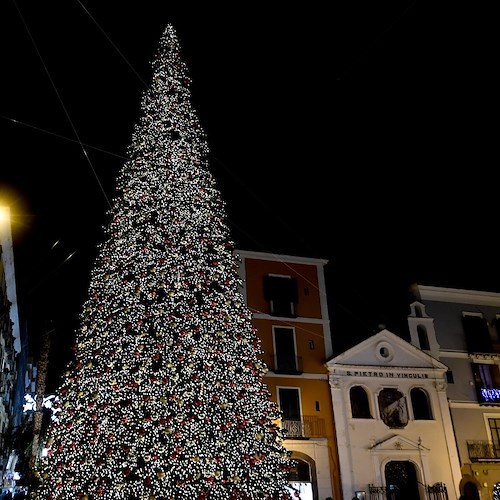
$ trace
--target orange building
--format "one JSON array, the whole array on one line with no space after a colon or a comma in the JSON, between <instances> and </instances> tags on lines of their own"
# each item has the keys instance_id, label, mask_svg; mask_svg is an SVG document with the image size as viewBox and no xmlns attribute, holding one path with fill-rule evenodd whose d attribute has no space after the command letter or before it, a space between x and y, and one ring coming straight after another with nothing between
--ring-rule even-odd
<instances>
[{"instance_id":1,"label":"orange building","mask_svg":"<svg viewBox=\"0 0 500 500\"><path fill-rule=\"evenodd\" d=\"M324 362L332 356L332 345L324 275L324 270L327 260L236 250L241 259L240 273L244 283L244 297L252 313L252 320L262 341L263 358L269 369L265 379L273 399L277 401L282 412L281 424L286 431L285 447L292 452L292 457L297 460L297 465L292 474L291 481L301 492L300 498L313 500L342 499L337 449L328 373Z\"/></svg>"}]
</instances>

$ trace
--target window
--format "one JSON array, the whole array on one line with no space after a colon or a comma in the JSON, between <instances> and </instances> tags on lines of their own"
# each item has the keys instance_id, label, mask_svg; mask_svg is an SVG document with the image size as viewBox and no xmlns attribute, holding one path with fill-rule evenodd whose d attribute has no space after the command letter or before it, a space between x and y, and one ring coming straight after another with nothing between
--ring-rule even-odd
<instances>
[{"instance_id":1,"label":"window","mask_svg":"<svg viewBox=\"0 0 500 500\"><path fill-rule=\"evenodd\" d=\"M352 418L372 418L369 402L368 395L366 391L363 387L359 386L355 386L350 389L350 396L351 410Z\"/></svg>"},{"instance_id":2,"label":"window","mask_svg":"<svg viewBox=\"0 0 500 500\"><path fill-rule=\"evenodd\" d=\"M493 321L494 326L497 334L497 337L500 338L500 317L498 314Z\"/></svg>"},{"instance_id":3,"label":"window","mask_svg":"<svg viewBox=\"0 0 500 500\"><path fill-rule=\"evenodd\" d=\"M282 427L286 433L286 437L290 438L303 436L303 432L301 414L300 393L298 388L280 387L278 391L279 406L282 413Z\"/></svg>"},{"instance_id":4,"label":"window","mask_svg":"<svg viewBox=\"0 0 500 500\"><path fill-rule=\"evenodd\" d=\"M427 331L423 325L418 325L417 327L417 331L420 349L425 350L430 350L430 348Z\"/></svg>"},{"instance_id":5,"label":"window","mask_svg":"<svg viewBox=\"0 0 500 500\"><path fill-rule=\"evenodd\" d=\"M488 422L491 434L491 438L492 442L494 457L499 458L500 456L500 419L496 418L488 418Z\"/></svg>"},{"instance_id":6,"label":"window","mask_svg":"<svg viewBox=\"0 0 500 500\"><path fill-rule=\"evenodd\" d=\"M392 361L394 357L394 352L392 347L389 343L385 341L381 341L376 345L375 350L375 354L379 360L385 363Z\"/></svg>"},{"instance_id":7,"label":"window","mask_svg":"<svg viewBox=\"0 0 500 500\"><path fill-rule=\"evenodd\" d=\"M489 353L493 352L492 343L487 323L485 318L483 318L481 314L464 312L462 318L468 352L472 353L476 352L485 353Z\"/></svg>"},{"instance_id":8,"label":"window","mask_svg":"<svg viewBox=\"0 0 500 500\"><path fill-rule=\"evenodd\" d=\"M386 347L381 347L379 352L382 358L388 358L390 355L389 349Z\"/></svg>"},{"instance_id":9,"label":"window","mask_svg":"<svg viewBox=\"0 0 500 500\"><path fill-rule=\"evenodd\" d=\"M264 277L264 294L265 298L269 303L270 314L274 316L291 317L296 317L296 305L298 301L298 293L296 280L288 276L268 275Z\"/></svg>"},{"instance_id":10,"label":"window","mask_svg":"<svg viewBox=\"0 0 500 500\"><path fill-rule=\"evenodd\" d=\"M287 327L273 327L274 359L274 371L277 373L282 373L297 374L301 373L301 366L300 359L296 356L295 336L294 329Z\"/></svg>"},{"instance_id":11,"label":"window","mask_svg":"<svg viewBox=\"0 0 500 500\"><path fill-rule=\"evenodd\" d=\"M413 412L413 416L415 420L431 420L432 418L430 404L427 392L421 388L413 388L410 393L411 401Z\"/></svg>"},{"instance_id":12,"label":"window","mask_svg":"<svg viewBox=\"0 0 500 500\"><path fill-rule=\"evenodd\" d=\"M301 416L300 405L300 397L298 388L279 388L278 392L279 396L279 402L280 408L282 412L282 416L284 420L300 420Z\"/></svg>"},{"instance_id":13,"label":"window","mask_svg":"<svg viewBox=\"0 0 500 500\"><path fill-rule=\"evenodd\" d=\"M499 366L495 364L490 364L472 363L472 367L476 388L477 396L479 403L496 404L500 404L500 373Z\"/></svg>"},{"instance_id":14,"label":"window","mask_svg":"<svg viewBox=\"0 0 500 500\"><path fill-rule=\"evenodd\" d=\"M386 425L391 428L404 428L408 422L408 414L406 400L403 394L396 389L390 388L385 388L379 394L378 399L381 418Z\"/></svg>"}]
</instances>

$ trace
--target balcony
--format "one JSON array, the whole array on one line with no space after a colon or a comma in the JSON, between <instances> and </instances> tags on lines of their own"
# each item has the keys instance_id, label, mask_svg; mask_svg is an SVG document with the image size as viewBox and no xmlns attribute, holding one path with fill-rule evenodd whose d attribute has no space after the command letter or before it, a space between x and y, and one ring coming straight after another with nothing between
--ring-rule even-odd
<instances>
[{"instance_id":1,"label":"balcony","mask_svg":"<svg viewBox=\"0 0 500 500\"><path fill-rule=\"evenodd\" d=\"M303 373L302 361L302 357L298 356L287 356L272 354L269 359L268 366L270 370L277 374L300 375Z\"/></svg>"},{"instance_id":2,"label":"balcony","mask_svg":"<svg viewBox=\"0 0 500 500\"><path fill-rule=\"evenodd\" d=\"M500 462L500 443L493 444L488 441L467 441L467 445L469 457L472 462Z\"/></svg>"},{"instance_id":3,"label":"balcony","mask_svg":"<svg viewBox=\"0 0 500 500\"><path fill-rule=\"evenodd\" d=\"M326 435L324 419L313 416L308 416L304 415L299 419L282 419L281 426L285 431L285 439L298 439L321 438L327 437Z\"/></svg>"},{"instance_id":4,"label":"balcony","mask_svg":"<svg viewBox=\"0 0 500 500\"><path fill-rule=\"evenodd\" d=\"M397 492L397 488L382 486L377 486L369 484L369 491L368 500L404 500L404 496L401 495L401 492ZM425 500L449 500L446 484L442 483L437 483L433 485L422 485L425 492Z\"/></svg>"}]
</instances>

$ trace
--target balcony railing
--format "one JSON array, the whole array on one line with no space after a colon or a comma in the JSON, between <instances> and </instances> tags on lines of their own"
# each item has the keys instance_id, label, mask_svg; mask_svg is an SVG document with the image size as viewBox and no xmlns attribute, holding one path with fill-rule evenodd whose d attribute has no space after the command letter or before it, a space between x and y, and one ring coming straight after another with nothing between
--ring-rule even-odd
<instances>
[{"instance_id":1,"label":"balcony railing","mask_svg":"<svg viewBox=\"0 0 500 500\"><path fill-rule=\"evenodd\" d=\"M326 437L326 433L324 419L314 416L304 416L299 419L282 419L281 424L283 429L286 431L285 436L288 439L296 439L319 438Z\"/></svg>"},{"instance_id":2,"label":"balcony railing","mask_svg":"<svg viewBox=\"0 0 500 500\"><path fill-rule=\"evenodd\" d=\"M479 462L483 461L490 462L500 462L500 443L493 444L488 441L479 441L467 441L467 445L469 457L472 462Z\"/></svg>"},{"instance_id":3,"label":"balcony railing","mask_svg":"<svg viewBox=\"0 0 500 500\"><path fill-rule=\"evenodd\" d=\"M303 373L302 361L302 357L296 356L279 356L272 354L269 361L268 365L271 370L275 373L280 374L290 374L299 375Z\"/></svg>"},{"instance_id":4,"label":"balcony railing","mask_svg":"<svg viewBox=\"0 0 500 500\"><path fill-rule=\"evenodd\" d=\"M369 495L367 500L405 500L404 495L395 488L384 486L369 485ZM437 483L433 485L422 485L425 492L425 500L449 500L446 484L442 483Z\"/></svg>"}]
</instances>

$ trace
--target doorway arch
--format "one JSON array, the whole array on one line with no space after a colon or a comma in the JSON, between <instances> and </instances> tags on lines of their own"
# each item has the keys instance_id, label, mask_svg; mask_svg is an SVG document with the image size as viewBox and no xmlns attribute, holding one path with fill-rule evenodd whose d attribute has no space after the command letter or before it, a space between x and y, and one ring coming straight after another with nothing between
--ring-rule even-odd
<instances>
[{"instance_id":1,"label":"doorway arch","mask_svg":"<svg viewBox=\"0 0 500 500\"><path fill-rule=\"evenodd\" d=\"M288 481L291 486L294 485L295 490L301 489L303 494L300 496L313 500L319 500L319 499L315 461L309 456L301 452L293 451L290 458L295 461L295 465L291 470L289 474Z\"/></svg>"},{"instance_id":2,"label":"doorway arch","mask_svg":"<svg viewBox=\"0 0 500 500\"><path fill-rule=\"evenodd\" d=\"M472 481L467 481L463 486L463 496L465 500L480 500L480 497L478 489L476 484Z\"/></svg>"},{"instance_id":3,"label":"doorway arch","mask_svg":"<svg viewBox=\"0 0 500 500\"><path fill-rule=\"evenodd\" d=\"M384 472L388 498L392 500L420 500L419 482L418 480L416 467L411 461L405 460L407 461L391 461L386 464Z\"/></svg>"}]
</instances>

